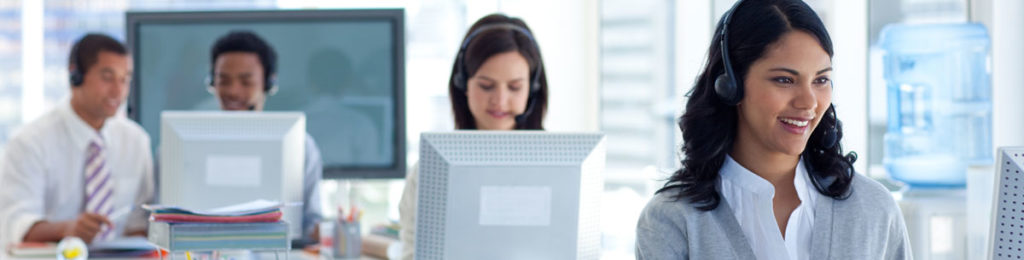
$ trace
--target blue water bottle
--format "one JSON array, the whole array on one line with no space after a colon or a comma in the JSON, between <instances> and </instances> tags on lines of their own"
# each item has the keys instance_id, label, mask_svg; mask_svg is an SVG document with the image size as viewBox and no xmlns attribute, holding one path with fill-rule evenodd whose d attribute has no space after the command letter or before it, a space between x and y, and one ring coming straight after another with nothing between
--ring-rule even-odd
<instances>
[{"instance_id":1,"label":"blue water bottle","mask_svg":"<svg viewBox=\"0 0 1024 260\"><path fill-rule=\"evenodd\" d=\"M989 56L990 40L984 25L971 23L914 25L896 24L887 26L882 30L879 45L885 51L884 62L884 75L887 86L887 129L884 139L884 165L892 177L915 187L964 187L966 182L966 172L969 165L990 164L992 159L991 142L991 118L992 113Z\"/></svg>"}]
</instances>

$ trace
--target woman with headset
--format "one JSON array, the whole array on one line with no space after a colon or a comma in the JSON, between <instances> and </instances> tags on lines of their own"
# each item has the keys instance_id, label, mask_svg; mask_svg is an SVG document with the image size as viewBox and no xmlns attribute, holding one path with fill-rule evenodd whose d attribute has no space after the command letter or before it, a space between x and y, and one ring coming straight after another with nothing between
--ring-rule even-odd
<instances>
[{"instance_id":1,"label":"woman with headset","mask_svg":"<svg viewBox=\"0 0 1024 260\"><path fill-rule=\"evenodd\" d=\"M832 105L833 86L831 80L833 48L829 35L817 14L800 0L740 0L719 21L706 65L689 94L685 112L679 123L684 142L682 168L674 173L643 210L637 226L636 257L640 259L910 259L906 228L899 209L887 190L875 181L855 173L853 166L857 156L853 153L844 155L840 145L843 130Z\"/></svg>"},{"instance_id":2,"label":"woman with headset","mask_svg":"<svg viewBox=\"0 0 1024 260\"><path fill-rule=\"evenodd\" d=\"M539 48L529 28L521 19L498 14L493 14L482 18L472 25L462 43L454 64L449 86L449 94L457 130L543 130L543 120L547 105L547 83ZM407 176L405 187L400 204L401 239L403 243L403 259L412 259L415 248L417 191L418 173L414 165Z\"/></svg>"}]
</instances>

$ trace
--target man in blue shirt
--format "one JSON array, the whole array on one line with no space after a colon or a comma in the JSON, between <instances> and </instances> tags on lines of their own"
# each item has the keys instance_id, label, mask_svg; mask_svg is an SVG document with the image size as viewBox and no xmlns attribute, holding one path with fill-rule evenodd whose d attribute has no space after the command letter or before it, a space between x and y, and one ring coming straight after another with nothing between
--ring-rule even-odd
<instances>
[{"instance_id":1,"label":"man in blue shirt","mask_svg":"<svg viewBox=\"0 0 1024 260\"><path fill-rule=\"evenodd\" d=\"M276 53L270 45L256 34L248 31L232 31L218 39L212 47L210 52L211 70L208 81L208 89L211 94L215 95L220 104L222 110L235 111L263 111L267 97L277 92L277 87L274 83L276 76ZM317 240L318 224L321 218L319 191L319 183L322 178L323 164L319 149L311 136L307 132L305 142L305 157L304 167L302 239Z\"/></svg>"}]
</instances>

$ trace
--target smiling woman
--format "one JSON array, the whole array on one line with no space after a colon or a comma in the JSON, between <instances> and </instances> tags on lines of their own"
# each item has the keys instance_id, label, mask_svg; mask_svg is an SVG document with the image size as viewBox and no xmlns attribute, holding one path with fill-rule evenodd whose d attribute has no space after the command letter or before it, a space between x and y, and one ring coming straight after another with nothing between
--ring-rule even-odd
<instances>
[{"instance_id":1,"label":"smiling woman","mask_svg":"<svg viewBox=\"0 0 1024 260\"><path fill-rule=\"evenodd\" d=\"M739 1L719 22L706 65L691 92L679 124L684 139L682 169L676 171L645 208L638 222L636 256L642 259L909 259L909 248L902 216L893 199L881 185L854 172L855 153L844 155L841 147L842 127L832 104L832 42L819 17L800 0L764 0L760 1Z\"/></svg>"}]
</instances>

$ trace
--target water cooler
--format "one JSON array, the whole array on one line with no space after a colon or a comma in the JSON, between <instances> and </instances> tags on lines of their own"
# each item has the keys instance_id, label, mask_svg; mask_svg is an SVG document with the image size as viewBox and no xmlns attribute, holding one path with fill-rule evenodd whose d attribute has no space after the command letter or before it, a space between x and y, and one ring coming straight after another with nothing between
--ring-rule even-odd
<instances>
[{"instance_id":1,"label":"water cooler","mask_svg":"<svg viewBox=\"0 0 1024 260\"><path fill-rule=\"evenodd\" d=\"M884 153L883 162L887 171L892 178L908 185L897 197L906 219L915 259L971 259L967 249L968 241L968 199L978 192L967 182L969 169L991 165L992 161L991 135L992 115L990 73L990 39L984 26L978 23L913 25L903 24L890 25L882 29L879 45L884 51L884 75L887 86L887 127L884 139ZM971 170L972 174L993 174L989 172ZM990 192L992 187L980 187Z\"/></svg>"}]
</instances>

